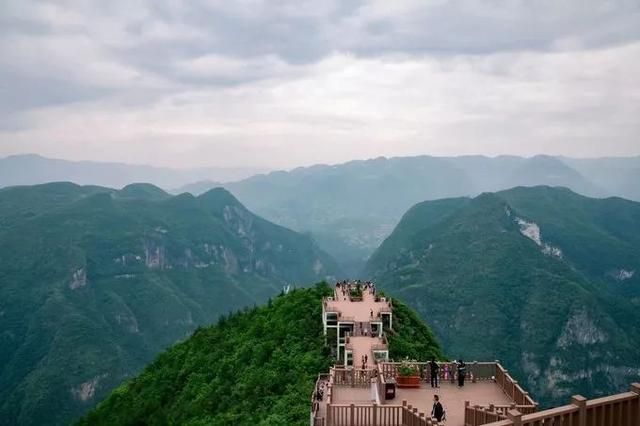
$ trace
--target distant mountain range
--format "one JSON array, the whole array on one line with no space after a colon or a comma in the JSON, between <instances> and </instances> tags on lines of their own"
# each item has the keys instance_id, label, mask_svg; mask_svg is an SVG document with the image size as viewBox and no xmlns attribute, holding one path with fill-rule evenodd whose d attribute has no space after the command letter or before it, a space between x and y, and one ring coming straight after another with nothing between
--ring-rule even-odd
<instances>
[{"instance_id":1,"label":"distant mountain range","mask_svg":"<svg viewBox=\"0 0 640 426\"><path fill-rule=\"evenodd\" d=\"M66 425L90 408L124 380L135 374L161 350L190 334L200 325L213 323L221 314L266 301L289 285L314 282L340 274L335 262L308 237L271 223L251 213L224 189L213 189L197 197L187 194L172 196L149 184L132 184L119 191L97 186L79 186L68 182L33 186L4 188L0 195L0 425Z\"/></svg>"},{"instance_id":2,"label":"distant mountain range","mask_svg":"<svg viewBox=\"0 0 640 426\"><path fill-rule=\"evenodd\" d=\"M210 169L178 170L119 164L54 160L32 155L0 158L0 186L31 184L55 181L64 181L120 188L132 182L149 182L177 194L187 192L198 195L218 186L227 188L248 208L269 220L297 231L310 233L320 246L340 262L340 266L348 275L358 276L368 258L393 229L405 211L418 202L450 197L474 196L484 192L494 192L518 186L550 185L566 187L581 194L596 197L615 196L640 201L640 157L583 159L539 155L529 158L510 156L489 157L481 156L437 157L426 156L371 159L335 165L320 165L262 174L256 169Z\"/></svg>"},{"instance_id":3,"label":"distant mountain range","mask_svg":"<svg viewBox=\"0 0 640 426\"><path fill-rule=\"evenodd\" d=\"M118 163L83 161L72 161L47 158L32 154L0 158L0 187L20 185L32 185L52 182L67 181L82 185L97 185L114 188L121 188L131 183L138 182L150 183L163 188L175 188L190 183L203 180L223 182L239 180L267 170L258 168L222 167L214 167L190 169L177 169Z\"/></svg>"},{"instance_id":4,"label":"distant mountain range","mask_svg":"<svg viewBox=\"0 0 640 426\"><path fill-rule=\"evenodd\" d=\"M434 330L449 356L473 359L499 358L520 377L526 380L525 386L543 403L563 403L572 393L593 396L624 390L632 382L640 378L640 203L617 198L597 199L585 197L563 188L539 187L519 187L496 193L486 193L474 198L454 198L419 203L408 211L395 229L368 261L365 275L376 280L382 288L410 304Z\"/></svg>"},{"instance_id":5,"label":"distant mountain range","mask_svg":"<svg viewBox=\"0 0 640 426\"><path fill-rule=\"evenodd\" d=\"M274 222L301 232L310 232L322 247L340 261L343 269L353 276L359 275L366 260L389 234L405 212L413 205L421 201L463 196L474 196L484 192L493 192L519 186L547 185L566 187L584 195L599 197L615 195L633 200L640 200L640 157L585 160L543 156L528 158L505 156L490 158L481 156L439 157L380 158L364 161L356 161L334 166L316 166L255 176L241 181L223 184L252 210ZM200 181L197 185L182 188L178 192L187 190L197 194L212 186Z\"/></svg>"}]
</instances>

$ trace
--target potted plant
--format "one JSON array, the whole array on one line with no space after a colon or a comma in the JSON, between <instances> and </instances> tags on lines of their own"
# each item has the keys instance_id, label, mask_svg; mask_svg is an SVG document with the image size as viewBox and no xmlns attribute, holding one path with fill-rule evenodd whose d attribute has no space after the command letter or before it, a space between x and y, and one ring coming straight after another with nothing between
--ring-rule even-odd
<instances>
[{"instance_id":1,"label":"potted plant","mask_svg":"<svg viewBox=\"0 0 640 426\"><path fill-rule=\"evenodd\" d=\"M416 361L410 360L407 358L403 360L397 368L397 383L398 387L403 388L411 388L420 387L420 371Z\"/></svg>"}]
</instances>

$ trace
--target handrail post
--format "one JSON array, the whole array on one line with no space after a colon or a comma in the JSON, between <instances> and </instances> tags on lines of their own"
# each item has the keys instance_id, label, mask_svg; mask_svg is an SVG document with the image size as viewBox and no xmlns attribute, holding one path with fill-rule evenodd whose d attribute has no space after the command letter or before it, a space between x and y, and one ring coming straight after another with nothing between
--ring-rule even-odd
<instances>
[{"instance_id":1,"label":"handrail post","mask_svg":"<svg viewBox=\"0 0 640 426\"><path fill-rule=\"evenodd\" d=\"M522 426L522 415L518 410L512 409L507 412L507 417L513 424L513 426Z\"/></svg>"},{"instance_id":2,"label":"handrail post","mask_svg":"<svg viewBox=\"0 0 640 426\"><path fill-rule=\"evenodd\" d=\"M478 363L479 362L475 361L473 363L472 379L472 383L476 383L477 379L478 372Z\"/></svg>"},{"instance_id":3,"label":"handrail post","mask_svg":"<svg viewBox=\"0 0 640 426\"><path fill-rule=\"evenodd\" d=\"M587 399L580 395L574 395L571 399L571 404L579 408L578 425L576 426L586 426L586 405Z\"/></svg>"},{"instance_id":4,"label":"handrail post","mask_svg":"<svg viewBox=\"0 0 640 426\"><path fill-rule=\"evenodd\" d=\"M636 415L640 415L640 383L636 382L631 384L630 389L631 392L636 393L637 397L637 401L636 406L637 404L636 411ZM629 412L629 416L633 415Z\"/></svg>"},{"instance_id":5,"label":"handrail post","mask_svg":"<svg viewBox=\"0 0 640 426\"><path fill-rule=\"evenodd\" d=\"M356 405L352 404L350 406L350 426L355 426L354 415L355 417L355 406Z\"/></svg>"},{"instance_id":6,"label":"handrail post","mask_svg":"<svg viewBox=\"0 0 640 426\"><path fill-rule=\"evenodd\" d=\"M375 401L373 404L373 406L372 421L373 425L377 425L377 405Z\"/></svg>"}]
</instances>

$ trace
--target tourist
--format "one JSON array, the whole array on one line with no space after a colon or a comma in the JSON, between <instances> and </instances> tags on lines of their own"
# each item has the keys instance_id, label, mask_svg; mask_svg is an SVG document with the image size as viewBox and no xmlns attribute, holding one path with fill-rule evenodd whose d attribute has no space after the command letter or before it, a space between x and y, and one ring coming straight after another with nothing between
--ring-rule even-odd
<instances>
[{"instance_id":1,"label":"tourist","mask_svg":"<svg viewBox=\"0 0 640 426\"><path fill-rule=\"evenodd\" d=\"M464 385L465 378L466 374L466 365L463 360L459 360L457 368L458 372L458 387L463 387Z\"/></svg>"},{"instance_id":2,"label":"tourist","mask_svg":"<svg viewBox=\"0 0 640 426\"><path fill-rule=\"evenodd\" d=\"M429 363L431 378L430 380L432 389L433 387L437 388L438 386L438 381L439 367L436 361L435 362L435 357L432 357L431 361Z\"/></svg>"},{"instance_id":3,"label":"tourist","mask_svg":"<svg viewBox=\"0 0 640 426\"><path fill-rule=\"evenodd\" d=\"M441 422L444 416L444 410L442 405L439 400L439 396L438 395L434 395L433 400L434 401L431 414L431 417L439 422Z\"/></svg>"},{"instance_id":4,"label":"tourist","mask_svg":"<svg viewBox=\"0 0 640 426\"><path fill-rule=\"evenodd\" d=\"M370 318L373 318L373 309L370 309Z\"/></svg>"}]
</instances>

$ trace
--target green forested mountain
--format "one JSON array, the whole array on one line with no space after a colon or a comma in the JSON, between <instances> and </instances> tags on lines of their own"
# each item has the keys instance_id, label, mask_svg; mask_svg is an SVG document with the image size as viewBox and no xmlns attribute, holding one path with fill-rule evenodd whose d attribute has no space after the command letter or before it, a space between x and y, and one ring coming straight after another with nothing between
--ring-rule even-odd
<instances>
[{"instance_id":1,"label":"green forested mountain","mask_svg":"<svg viewBox=\"0 0 640 426\"><path fill-rule=\"evenodd\" d=\"M369 260L366 271L393 295L407 301L428 322L451 356L475 359L499 358L520 377L525 378L527 388L544 403L564 402L569 394L578 393L591 396L625 389L629 382L640 380L640 204L618 198L594 199L581 196L563 188L538 187L528 188L519 187L503 192L483 194L473 199L464 198L422 202L409 210L391 235Z\"/></svg>"},{"instance_id":2,"label":"green forested mountain","mask_svg":"<svg viewBox=\"0 0 640 426\"><path fill-rule=\"evenodd\" d=\"M197 196L217 186L223 186L235 195L253 212L273 222L299 232L311 233L321 247L339 261L344 272L358 277L367 259L391 232L407 209L419 202L450 197L474 196L484 192L493 192L519 186L547 185L567 187L581 194L591 196L615 196L640 201L640 157L580 159L542 155L526 158L514 156L487 157L483 156L435 157L429 156L382 158L333 165L319 165L257 175L258 169L203 169L179 170L109 163L73 162L45 158L34 155L22 155L0 159L0 186L41 183L60 180L120 188L130 182L147 181L176 193L189 192Z\"/></svg>"},{"instance_id":3,"label":"green forested mountain","mask_svg":"<svg viewBox=\"0 0 640 426\"><path fill-rule=\"evenodd\" d=\"M195 425L306 425L309 421L310 396L318 373L327 371L331 363L322 332L322 319L321 297L332 293L328 286L321 284L313 288L295 290L262 307L224 317L216 326L198 329L190 339L176 345L163 353L137 377L121 385L79 423L85 425L180 424ZM429 329L403 304L394 300L394 330L389 337L394 357L441 355L439 348Z\"/></svg>"},{"instance_id":4,"label":"green forested mountain","mask_svg":"<svg viewBox=\"0 0 640 426\"><path fill-rule=\"evenodd\" d=\"M359 275L367 259L391 232L405 212L417 202L451 197L470 196L507 189L520 185L525 186L546 185L567 187L581 194L591 196L618 196L639 200L640 157L580 160L540 155L529 158L506 156L491 158L482 156L436 157L427 156L371 159L330 166L315 166L257 176L224 185L253 211L274 222L301 232L311 232L321 247L338 259L348 274ZM198 193L208 187L205 182L183 188ZM598 172L599 164L609 172Z\"/></svg>"},{"instance_id":5,"label":"green forested mountain","mask_svg":"<svg viewBox=\"0 0 640 426\"><path fill-rule=\"evenodd\" d=\"M67 182L27 187L16 187L0 190L0 424L22 425L65 424L93 406L113 388L137 372L161 350L187 336L199 325L213 322L220 314L265 301L288 284L312 282L337 273L334 261L317 247L310 238L273 224L249 212L227 190L214 189L198 197L187 194L170 196L152 185L133 184L119 191L98 187L81 187Z\"/></svg>"}]
</instances>

